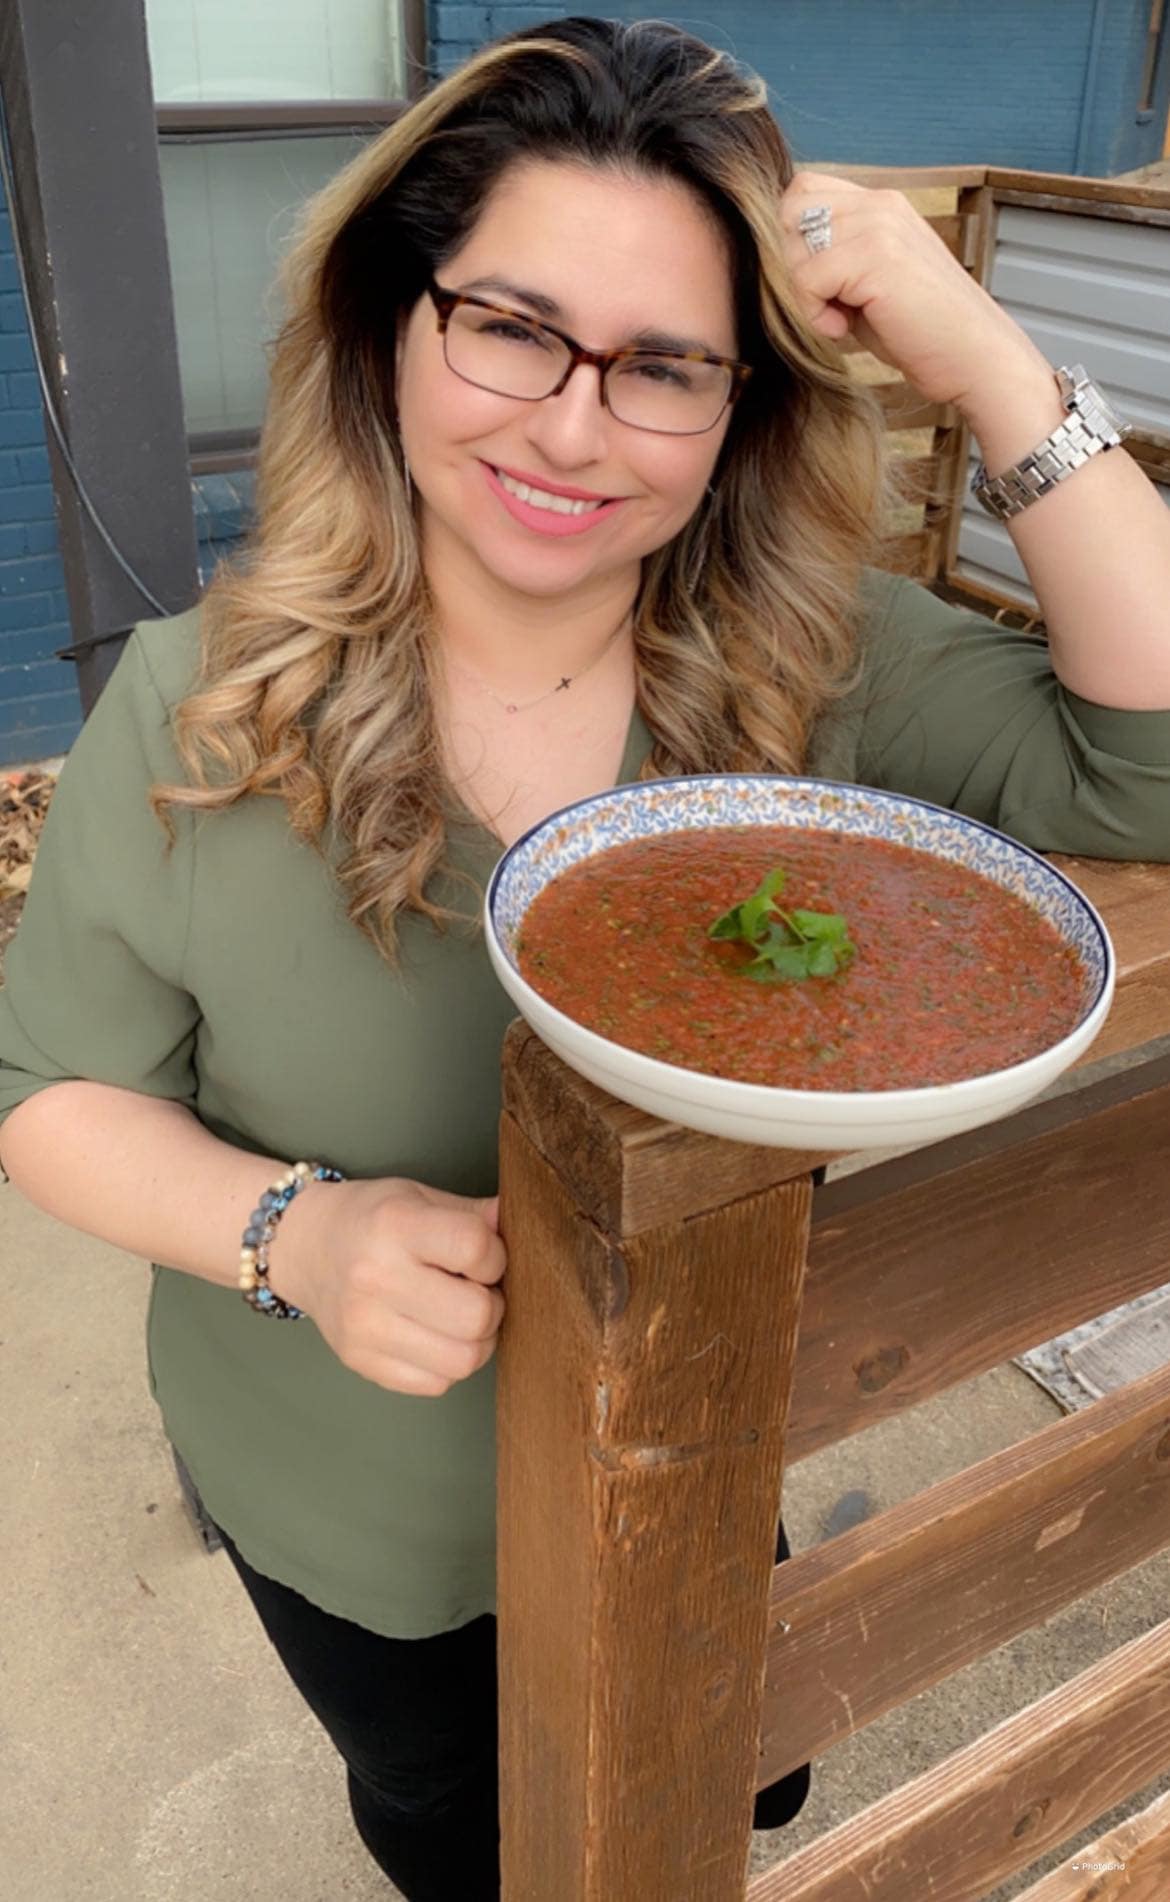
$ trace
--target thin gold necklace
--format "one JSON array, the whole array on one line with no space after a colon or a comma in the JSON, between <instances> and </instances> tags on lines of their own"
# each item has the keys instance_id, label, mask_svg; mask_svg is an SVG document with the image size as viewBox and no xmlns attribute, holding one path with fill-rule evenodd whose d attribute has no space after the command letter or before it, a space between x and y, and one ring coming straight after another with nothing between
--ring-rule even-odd
<instances>
[{"instance_id":1,"label":"thin gold necklace","mask_svg":"<svg viewBox=\"0 0 1170 1902\"><path fill-rule=\"evenodd\" d=\"M450 655L446 656L450 665L481 692L491 698L509 714L515 714L529 709L557 694L565 692L592 670L610 649L630 620L628 610L606 641L587 665L572 676L562 676L555 685L532 699L522 702L505 699Z\"/></svg>"}]
</instances>

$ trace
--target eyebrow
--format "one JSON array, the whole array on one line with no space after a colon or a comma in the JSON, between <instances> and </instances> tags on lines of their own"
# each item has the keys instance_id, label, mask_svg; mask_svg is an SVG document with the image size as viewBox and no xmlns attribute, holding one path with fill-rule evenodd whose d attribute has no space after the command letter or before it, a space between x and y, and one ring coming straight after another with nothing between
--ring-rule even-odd
<instances>
[{"instance_id":1,"label":"eyebrow","mask_svg":"<svg viewBox=\"0 0 1170 1902\"><path fill-rule=\"evenodd\" d=\"M541 317L563 320L564 313L555 300L540 292L517 285L497 275L484 275L458 287L463 295L486 291L500 293L517 302L527 305ZM725 357L728 353L716 349L708 340L677 335L653 328L644 328L631 335L625 347L637 347L646 351L683 354L694 351L710 356Z\"/></svg>"}]
</instances>

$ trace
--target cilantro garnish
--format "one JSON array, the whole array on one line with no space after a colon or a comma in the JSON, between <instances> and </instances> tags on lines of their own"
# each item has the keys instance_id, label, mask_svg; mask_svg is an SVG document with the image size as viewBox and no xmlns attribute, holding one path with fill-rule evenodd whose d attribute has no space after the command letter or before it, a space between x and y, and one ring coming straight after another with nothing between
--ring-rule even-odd
<instances>
[{"instance_id":1,"label":"cilantro garnish","mask_svg":"<svg viewBox=\"0 0 1170 1902\"><path fill-rule=\"evenodd\" d=\"M775 901L787 882L782 868L773 868L752 895L720 916L709 928L708 937L741 942L751 946L756 954L751 961L738 967L738 973L763 982L793 981L813 977L831 977L848 968L856 955L856 947L849 938L844 916L798 909L786 913Z\"/></svg>"}]
</instances>

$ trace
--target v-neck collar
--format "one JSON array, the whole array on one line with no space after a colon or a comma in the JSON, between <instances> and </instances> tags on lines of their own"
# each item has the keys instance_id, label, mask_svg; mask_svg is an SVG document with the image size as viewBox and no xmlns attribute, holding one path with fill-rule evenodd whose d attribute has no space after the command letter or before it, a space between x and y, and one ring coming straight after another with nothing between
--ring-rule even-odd
<instances>
[{"instance_id":1,"label":"v-neck collar","mask_svg":"<svg viewBox=\"0 0 1170 1902\"><path fill-rule=\"evenodd\" d=\"M461 801L449 783L445 788L444 801L449 818L476 856L490 854L493 865L508 848L498 834ZM624 749L614 786L635 781L652 745L652 738L643 718L640 708L635 700L628 725Z\"/></svg>"}]
</instances>

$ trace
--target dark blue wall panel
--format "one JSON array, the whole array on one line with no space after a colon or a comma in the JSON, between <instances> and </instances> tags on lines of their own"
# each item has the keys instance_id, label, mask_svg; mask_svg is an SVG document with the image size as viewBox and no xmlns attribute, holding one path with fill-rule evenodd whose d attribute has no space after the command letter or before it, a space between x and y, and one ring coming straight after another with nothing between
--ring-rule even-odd
<instances>
[{"instance_id":1,"label":"dark blue wall panel","mask_svg":"<svg viewBox=\"0 0 1170 1902\"><path fill-rule=\"evenodd\" d=\"M685 12L650 7L645 0L612 0L595 10L526 0L504 5L430 0L434 70L448 72L488 38L556 16L587 10L627 20L653 15L674 21L741 58L767 79L774 111L799 161L904 165L979 163L1044 171L1110 175L1159 158L1170 96L1170 45L1162 61L1159 100L1153 121L1137 125L1137 104L1150 10L1149 0L962 0L722 0Z\"/></svg>"}]
</instances>

